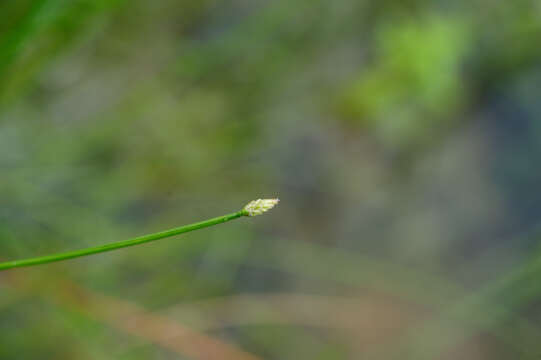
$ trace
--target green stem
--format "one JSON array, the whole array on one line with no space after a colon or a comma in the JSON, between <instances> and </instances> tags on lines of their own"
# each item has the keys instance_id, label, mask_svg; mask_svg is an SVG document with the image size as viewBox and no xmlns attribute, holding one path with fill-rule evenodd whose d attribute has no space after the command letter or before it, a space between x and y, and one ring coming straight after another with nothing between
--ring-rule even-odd
<instances>
[{"instance_id":1,"label":"green stem","mask_svg":"<svg viewBox=\"0 0 541 360\"><path fill-rule=\"evenodd\" d=\"M77 250L54 254L46 256L11 261L0 263L0 271L18 267L30 266L48 263L105 252L140 244L192 231L226 222L247 215L245 209L237 212L195 223L163 231L109 244Z\"/></svg>"}]
</instances>

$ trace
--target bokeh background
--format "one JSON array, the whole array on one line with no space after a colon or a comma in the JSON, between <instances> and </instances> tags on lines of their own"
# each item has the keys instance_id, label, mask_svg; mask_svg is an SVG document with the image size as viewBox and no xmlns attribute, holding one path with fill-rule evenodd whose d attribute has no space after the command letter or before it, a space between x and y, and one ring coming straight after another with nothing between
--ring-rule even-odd
<instances>
[{"instance_id":1,"label":"bokeh background","mask_svg":"<svg viewBox=\"0 0 541 360\"><path fill-rule=\"evenodd\" d=\"M541 100L541 3L536 0L492 1L383 0L279 0L189 1L167 0L1 0L0 5L0 259L8 260L103 244L236 211L253 198L280 196L281 204L266 216L245 219L146 245L56 264L0 272L0 359L215 359L238 360L277 359L446 359L541 359L541 190Z\"/></svg>"}]
</instances>

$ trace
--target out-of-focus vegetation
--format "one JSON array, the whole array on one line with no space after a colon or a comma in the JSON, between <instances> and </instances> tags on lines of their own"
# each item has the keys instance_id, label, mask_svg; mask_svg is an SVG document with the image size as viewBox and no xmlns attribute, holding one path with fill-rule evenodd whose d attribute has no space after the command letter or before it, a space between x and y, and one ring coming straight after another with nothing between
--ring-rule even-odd
<instances>
[{"instance_id":1,"label":"out-of-focus vegetation","mask_svg":"<svg viewBox=\"0 0 541 360\"><path fill-rule=\"evenodd\" d=\"M106 243L234 211L253 198L279 196L283 202L269 216L240 221L135 248L61 263L0 273L0 359L476 359L536 359L540 358L541 240L541 166L541 89L541 4L535 0L499 1L341 1L303 0L295 1L1 0L0 11L0 260L16 259Z\"/></svg>"}]
</instances>

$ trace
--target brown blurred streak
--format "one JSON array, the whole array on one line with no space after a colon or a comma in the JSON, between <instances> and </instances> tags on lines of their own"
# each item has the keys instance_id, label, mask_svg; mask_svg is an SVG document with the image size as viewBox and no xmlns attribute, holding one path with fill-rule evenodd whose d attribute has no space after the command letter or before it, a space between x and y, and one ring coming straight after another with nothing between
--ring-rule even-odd
<instances>
[{"instance_id":1,"label":"brown blurred streak","mask_svg":"<svg viewBox=\"0 0 541 360\"><path fill-rule=\"evenodd\" d=\"M69 307L121 331L149 341L171 351L193 359L204 360L260 360L260 358L214 337L203 334L188 328L163 316L152 314L131 302L118 299L93 292L59 276L55 276L53 281L36 281L13 272L8 274L4 273L0 280L5 282L24 291L37 291L63 306Z\"/></svg>"},{"instance_id":2,"label":"brown blurred streak","mask_svg":"<svg viewBox=\"0 0 541 360\"><path fill-rule=\"evenodd\" d=\"M255 324L277 324L309 326L338 330L342 339L347 339L353 353L373 359L391 359L383 349L393 349L402 336L435 314L427 308L377 293L348 296L329 296L285 293L263 294L247 294L213 299L176 305L163 311L161 315L150 313L130 302L99 294L77 285L58 274L53 279L40 276L26 277L22 269L21 274L7 273L0 274L0 280L25 291L43 293L63 306L70 307L121 331L152 342L162 347L194 359L209 360L219 359L230 360L250 360L259 358L222 341L192 329L208 331L225 327ZM488 334L484 337L474 337L464 344L458 344L450 354L461 355L455 358L467 359L488 359L482 354L499 342L493 336ZM204 313L204 319L190 323L190 317L197 317ZM188 322L192 328L185 327L170 318L179 319L184 323Z\"/></svg>"}]
</instances>

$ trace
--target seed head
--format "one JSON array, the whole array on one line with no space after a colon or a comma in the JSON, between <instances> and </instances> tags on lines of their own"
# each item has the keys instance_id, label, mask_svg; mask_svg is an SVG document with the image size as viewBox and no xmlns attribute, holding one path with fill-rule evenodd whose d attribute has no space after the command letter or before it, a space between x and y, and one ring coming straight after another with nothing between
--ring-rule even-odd
<instances>
[{"instance_id":1,"label":"seed head","mask_svg":"<svg viewBox=\"0 0 541 360\"><path fill-rule=\"evenodd\" d=\"M248 203L243 209L247 216L255 216L260 215L269 210L273 208L279 201L279 199L262 199L254 200Z\"/></svg>"}]
</instances>

